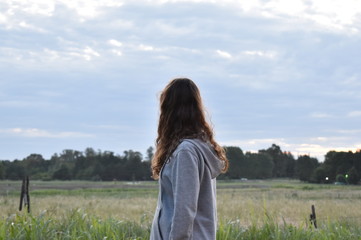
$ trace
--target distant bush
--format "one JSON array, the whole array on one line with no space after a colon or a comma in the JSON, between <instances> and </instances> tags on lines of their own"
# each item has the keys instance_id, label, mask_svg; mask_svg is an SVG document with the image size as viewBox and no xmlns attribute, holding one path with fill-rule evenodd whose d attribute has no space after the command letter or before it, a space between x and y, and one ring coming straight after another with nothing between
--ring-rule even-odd
<instances>
[{"instance_id":1,"label":"distant bush","mask_svg":"<svg viewBox=\"0 0 361 240\"><path fill-rule=\"evenodd\" d=\"M360 180L360 175L355 167L353 167L347 172L348 178L349 179L347 179L350 184L358 184L358 183Z\"/></svg>"},{"instance_id":2,"label":"distant bush","mask_svg":"<svg viewBox=\"0 0 361 240\"><path fill-rule=\"evenodd\" d=\"M338 174L336 177L336 182L343 183L347 184L345 183L347 183L345 176L341 174Z\"/></svg>"}]
</instances>

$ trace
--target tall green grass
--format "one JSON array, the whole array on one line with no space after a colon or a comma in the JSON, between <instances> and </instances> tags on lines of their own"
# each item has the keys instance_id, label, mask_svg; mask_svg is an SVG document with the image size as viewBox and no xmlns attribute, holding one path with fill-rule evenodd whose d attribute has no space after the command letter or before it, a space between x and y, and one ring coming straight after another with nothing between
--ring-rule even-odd
<instances>
[{"instance_id":1,"label":"tall green grass","mask_svg":"<svg viewBox=\"0 0 361 240\"><path fill-rule=\"evenodd\" d=\"M84 240L103 239L101 240L116 239L122 240L129 239L135 240L148 239L150 230L148 226L131 222L125 222L109 218L110 219L102 220L95 216L91 216L80 210L71 210L64 216L58 220L54 220L54 218L45 217L45 214L35 217L30 214L15 214L0 222L0 239L13 240L38 240L42 239L46 240L50 239L59 240L71 240L75 239Z\"/></svg>"},{"instance_id":2,"label":"tall green grass","mask_svg":"<svg viewBox=\"0 0 361 240\"><path fill-rule=\"evenodd\" d=\"M103 220L93 215L89 215L85 212L76 208L75 210L70 210L63 216L59 218L53 218L44 213L34 217L30 214L15 214L10 216L6 219L0 220L0 239L13 240L36 240L40 239L71 240L92 240L96 239L105 240L149 240L150 227L148 221L138 223L116 220L111 218ZM349 222L325 222L317 229L307 224L296 226L285 223L281 224L277 224L270 217L268 220L262 225L253 224L247 227L241 226L238 221L226 222L220 222L217 234L217 240L284 240L288 239L295 240L361 240L361 228Z\"/></svg>"},{"instance_id":3,"label":"tall green grass","mask_svg":"<svg viewBox=\"0 0 361 240\"><path fill-rule=\"evenodd\" d=\"M288 240L361 240L361 231L359 227L348 222L338 222L328 223L317 229L310 226L309 227L303 226L296 226L288 224L278 225L271 221L261 226L252 225L246 228L239 225L230 223L224 224L220 224L217 234L217 239L220 240Z\"/></svg>"}]
</instances>

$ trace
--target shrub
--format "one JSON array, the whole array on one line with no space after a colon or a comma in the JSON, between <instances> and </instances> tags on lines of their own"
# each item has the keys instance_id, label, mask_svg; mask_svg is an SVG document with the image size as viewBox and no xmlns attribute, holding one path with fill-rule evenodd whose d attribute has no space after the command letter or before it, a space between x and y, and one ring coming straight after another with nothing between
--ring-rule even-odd
<instances>
[{"instance_id":1,"label":"shrub","mask_svg":"<svg viewBox=\"0 0 361 240\"><path fill-rule=\"evenodd\" d=\"M347 172L348 178L347 177L348 183L353 184L358 184L358 183L360 180L360 174L359 176L358 172L355 167L353 167Z\"/></svg>"},{"instance_id":2,"label":"shrub","mask_svg":"<svg viewBox=\"0 0 361 240\"><path fill-rule=\"evenodd\" d=\"M336 177L336 182L343 183L347 183L347 181L344 175L340 174L339 173Z\"/></svg>"}]
</instances>

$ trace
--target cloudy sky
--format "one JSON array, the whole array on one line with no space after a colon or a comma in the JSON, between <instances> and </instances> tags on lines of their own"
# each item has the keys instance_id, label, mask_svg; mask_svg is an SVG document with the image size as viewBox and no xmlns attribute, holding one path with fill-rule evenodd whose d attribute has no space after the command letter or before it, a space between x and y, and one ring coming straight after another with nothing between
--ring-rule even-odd
<instances>
[{"instance_id":1,"label":"cloudy sky","mask_svg":"<svg viewBox=\"0 0 361 240\"><path fill-rule=\"evenodd\" d=\"M84 150L87 146L96 149L113 151L118 154L130 149L144 153L149 146L153 146L156 135L158 113L158 95L167 82L174 77L189 77L198 84L219 142L224 145L240 146L244 151L255 151L270 147L272 143L278 144L285 151L291 151L296 158L299 154L309 154L323 161L323 156L330 150L355 150L361 148L361 69L360 65L361 43L361 1L355 0L183 0L0 0L0 159L22 159L32 153L40 153L46 158L65 149Z\"/></svg>"}]
</instances>

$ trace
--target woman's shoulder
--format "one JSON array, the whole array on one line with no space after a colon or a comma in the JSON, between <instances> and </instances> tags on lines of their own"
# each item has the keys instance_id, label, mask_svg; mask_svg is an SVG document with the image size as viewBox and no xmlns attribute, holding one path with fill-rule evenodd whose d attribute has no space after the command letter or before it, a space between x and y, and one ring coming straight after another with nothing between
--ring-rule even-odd
<instances>
[{"instance_id":1,"label":"woman's shoulder","mask_svg":"<svg viewBox=\"0 0 361 240\"><path fill-rule=\"evenodd\" d=\"M177 162L179 163L180 162L176 160L181 160L182 164L180 165L184 165L185 161L186 162L192 163L199 162L200 156L200 151L196 145L195 141L197 140L193 139L183 139L176 148L175 150L172 154L169 160L169 162L173 162L174 165L176 161Z\"/></svg>"},{"instance_id":2,"label":"woman's shoulder","mask_svg":"<svg viewBox=\"0 0 361 240\"><path fill-rule=\"evenodd\" d=\"M189 151L195 154L199 151L199 145L206 144L203 140L199 139L191 138L185 138L187 139L183 139L177 147L174 153L177 153L181 151Z\"/></svg>"}]
</instances>

